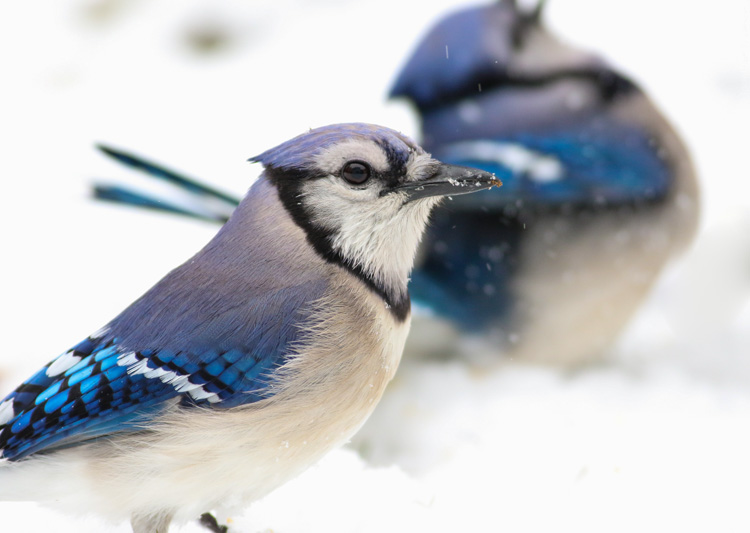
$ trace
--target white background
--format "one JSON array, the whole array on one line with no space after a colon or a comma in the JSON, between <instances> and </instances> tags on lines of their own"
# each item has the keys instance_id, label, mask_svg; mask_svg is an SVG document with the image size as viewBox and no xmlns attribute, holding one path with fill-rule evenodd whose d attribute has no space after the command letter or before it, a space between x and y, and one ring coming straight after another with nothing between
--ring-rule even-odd
<instances>
[{"instance_id":1,"label":"white background","mask_svg":"<svg viewBox=\"0 0 750 533\"><path fill-rule=\"evenodd\" d=\"M598 50L641 83L673 121L693 150L705 197L702 229L693 251L671 269L619 343L599 365L571 372L509 364L476 367L462 361L406 361L376 414L355 442L367 459L349 449L337 451L307 473L232 519L241 532L462 531L746 531L750 529L750 209L750 5L747 1L557 0L549 4L546 17L551 27L575 44ZM7 3L0 10L0 164L1 308L0 393L6 393L43 364L102 325L167 272L196 251L215 233L215 226L93 203L86 194L93 177L116 177L124 172L92 149L97 140L132 149L241 194L259 171L244 160L311 127L348 120L381 123L416 137L417 121L405 103L386 103L385 96L398 68L429 25L459 1L336 0L298 1L45 0ZM3 531L95 532L103 526L93 518L70 518L31 504L0 504ZM200 52L195 36L220 35L216 49Z\"/></svg>"}]
</instances>

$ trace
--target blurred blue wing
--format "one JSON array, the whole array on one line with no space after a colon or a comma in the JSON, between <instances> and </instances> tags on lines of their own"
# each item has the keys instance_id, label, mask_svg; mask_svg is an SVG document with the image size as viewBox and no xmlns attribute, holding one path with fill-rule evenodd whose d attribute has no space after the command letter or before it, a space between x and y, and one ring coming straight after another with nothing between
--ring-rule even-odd
<instances>
[{"instance_id":1,"label":"blurred blue wing","mask_svg":"<svg viewBox=\"0 0 750 533\"><path fill-rule=\"evenodd\" d=\"M514 134L490 139L475 139L444 144L433 150L435 156L449 163L475 167L495 173L503 182L503 187L481 195L470 195L457 199L457 204L465 208L484 208L501 209L510 204L518 207L546 209L562 206L612 207L662 201L669 193L674 176L669 162L663 159L653 145L653 140L644 130L613 123L601 128L601 118L595 129L583 124L572 124L564 130Z\"/></svg>"},{"instance_id":2,"label":"blurred blue wing","mask_svg":"<svg viewBox=\"0 0 750 533\"><path fill-rule=\"evenodd\" d=\"M509 313L514 303L511 282L518 269L518 248L523 234L518 222L497 213L478 211L467 212L453 206L453 202L447 202L445 206L434 213L430 231L423 244L425 250L412 274L409 289L415 304L451 321L465 331L478 332Z\"/></svg>"}]
</instances>

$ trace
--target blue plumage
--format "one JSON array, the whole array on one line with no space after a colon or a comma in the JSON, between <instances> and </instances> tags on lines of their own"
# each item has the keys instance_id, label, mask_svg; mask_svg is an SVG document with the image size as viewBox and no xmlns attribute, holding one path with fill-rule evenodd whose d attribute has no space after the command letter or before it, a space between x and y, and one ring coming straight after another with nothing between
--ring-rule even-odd
<instances>
[{"instance_id":1,"label":"blue plumage","mask_svg":"<svg viewBox=\"0 0 750 533\"><path fill-rule=\"evenodd\" d=\"M240 199L147 160L104 145L97 145L100 150L117 161L129 167L146 173L151 177L162 182L176 191L187 192L192 201L180 206L180 201L175 198L154 197L153 193L133 190L125 186L114 184L94 184L93 193L97 199L116 203L128 204L148 209L168 212L205 220L224 223L239 203Z\"/></svg>"},{"instance_id":2,"label":"blue plumage","mask_svg":"<svg viewBox=\"0 0 750 533\"><path fill-rule=\"evenodd\" d=\"M518 249L520 227L511 221L498 223L498 214L478 213L473 216L476 230L468 234L455 231L457 224L462 223L462 212L444 208L440 214L436 213L431 225L431 230L436 236L424 245L430 252L420 261L420 268L413 272L410 288L413 301L438 316L447 319L467 333L481 333L491 327L500 319L506 319L512 311L513 295L510 288L510 282L517 273L519 266L516 254ZM479 229L493 227L492 233Z\"/></svg>"},{"instance_id":3,"label":"blue plumage","mask_svg":"<svg viewBox=\"0 0 750 533\"><path fill-rule=\"evenodd\" d=\"M410 324L409 272L432 207L445 195L461 195L501 185L495 176L483 171L440 163L403 135L383 127L345 123L312 130L254 158L266 167L225 225L202 250L166 276L99 331L54 360L0 402L0 499L31 499L60 505L70 511L102 513L112 520L130 519L135 533L165 532L172 520L185 521L220 506L257 500L304 470L337 445L347 441L369 416L398 367ZM189 182L174 173L119 152L106 151L119 160L184 188ZM213 196L210 188L199 185L188 187L192 194Z\"/></svg>"},{"instance_id":4,"label":"blue plumage","mask_svg":"<svg viewBox=\"0 0 750 533\"><path fill-rule=\"evenodd\" d=\"M104 145L98 145L100 150L121 163L130 167L147 173L153 177L178 186L183 189L197 196L203 196L221 200L235 207L239 202L236 198L221 191L192 179L181 175L151 162L138 157L134 157L129 154L116 150Z\"/></svg>"},{"instance_id":5,"label":"blue plumage","mask_svg":"<svg viewBox=\"0 0 750 533\"><path fill-rule=\"evenodd\" d=\"M663 201L669 192L674 178L670 165L653 149L652 138L637 129L624 125L608 124L605 129L602 125L572 124L563 131L521 132L488 139L476 139L439 144L433 151L434 155L453 163L481 168L494 173L504 182L504 188L477 200L472 197L458 199L455 209L483 207L501 209L510 204L531 209L545 209L596 204L600 207L630 205Z\"/></svg>"},{"instance_id":6,"label":"blue plumage","mask_svg":"<svg viewBox=\"0 0 750 533\"><path fill-rule=\"evenodd\" d=\"M174 188L174 196L155 195L151 192L134 190L127 186L108 183L95 183L92 189L93 196L98 200L134 206L186 216L193 218L221 223L226 223L231 213L240 203L240 198L231 196L205 184L190 179L160 165L109 146L99 145L101 151L119 162L128 162L141 161L141 164L129 164L127 165L145 173L150 177L164 181ZM193 191L193 201L181 205L176 198L186 190ZM187 187L182 186L187 183L191 184ZM219 200L218 206L214 200Z\"/></svg>"},{"instance_id":7,"label":"blue plumage","mask_svg":"<svg viewBox=\"0 0 750 533\"><path fill-rule=\"evenodd\" d=\"M397 77L391 90L391 97L407 96L421 109L437 108L449 101L463 98L480 90L479 85L484 81L484 89L488 89L487 80L509 77L513 74L507 67L515 52L513 37L518 36L525 26L533 23L537 14L523 14L512 9L498 8L499 3L463 10L441 19L421 41Z\"/></svg>"},{"instance_id":8,"label":"blue plumage","mask_svg":"<svg viewBox=\"0 0 750 533\"><path fill-rule=\"evenodd\" d=\"M424 148L442 160L495 172L505 186L481 196L458 197L436 210L414 270L412 290L415 301L464 332L481 333L514 356L545 360L582 360L596 355L618 332L672 251L680 248L695 229L696 214L694 175L682 143L638 87L596 55L572 48L554 37L541 22L541 5L528 12L511 0L502 0L493 4L464 9L439 21L420 42L395 80L390 96L407 98L419 111ZM649 243L657 238L666 244L659 248ZM650 219L651 234L642 231ZM612 248L618 237L625 245ZM619 295L615 301L607 295L612 291Z\"/></svg>"},{"instance_id":9,"label":"blue plumage","mask_svg":"<svg viewBox=\"0 0 750 533\"><path fill-rule=\"evenodd\" d=\"M17 460L42 449L48 450L113 432L139 430L174 399L184 406L225 408L254 402L269 395L269 379L275 369L283 363L280 351L270 357L240 350L193 352L152 349L133 352L120 348L117 338L109 334L87 339L55 360L76 363L58 374L53 361L4 399L13 401L14 415L7 423L0 434L0 446L6 459Z\"/></svg>"},{"instance_id":10,"label":"blue plumage","mask_svg":"<svg viewBox=\"0 0 750 533\"><path fill-rule=\"evenodd\" d=\"M502 190L491 191L481 197L458 197L433 215L433 224L424 241L425 253L413 276L412 293L416 302L472 333L486 331L499 326L508 333L520 329L514 308L523 296L514 292L514 281L523 270L522 249L529 246L528 232L547 216L565 215L572 223L588 224L593 212L618 210L627 214L663 202L669 197L675 177L672 168L653 147L652 138L640 129L598 117L594 120L568 124L566 128L512 132L500 137L463 140L435 144L432 150L436 157L458 164L482 168L496 174L504 183ZM441 129L433 129L432 137L439 137Z\"/></svg>"},{"instance_id":11,"label":"blue plumage","mask_svg":"<svg viewBox=\"0 0 750 533\"><path fill-rule=\"evenodd\" d=\"M168 212L175 214L188 216L199 219L223 223L228 220L228 215L223 212L207 212L204 210L197 211L188 207L180 206L171 201L163 199L156 199L147 194L131 190L129 188L116 185L104 184L96 184L93 191L95 197L100 200L116 203L132 205L142 208ZM234 209L239 202L237 201L230 207Z\"/></svg>"}]
</instances>

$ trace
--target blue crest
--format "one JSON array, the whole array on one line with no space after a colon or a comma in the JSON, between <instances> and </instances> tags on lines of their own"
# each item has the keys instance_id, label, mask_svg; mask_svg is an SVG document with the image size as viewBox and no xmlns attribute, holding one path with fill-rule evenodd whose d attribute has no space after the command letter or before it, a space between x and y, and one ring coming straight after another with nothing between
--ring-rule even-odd
<instances>
[{"instance_id":1,"label":"blue crest","mask_svg":"<svg viewBox=\"0 0 750 533\"><path fill-rule=\"evenodd\" d=\"M362 123L346 123L325 126L311 130L249 159L253 162L259 162L268 167L301 170L310 170L317 155L327 148L345 140L359 139L374 141L399 160L405 162L413 151L423 153L422 149L409 138L394 130L380 126Z\"/></svg>"},{"instance_id":2,"label":"blue crest","mask_svg":"<svg viewBox=\"0 0 750 533\"><path fill-rule=\"evenodd\" d=\"M506 73L514 52L511 38L517 25L523 24L524 14L518 12L513 2L499 2L491 5L466 9L444 18L423 39L398 77L390 93L391 97L409 97L421 108L431 107L447 96L460 93L466 89L467 81L476 90L476 81L497 76Z\"/></svg>"}]
</instances>

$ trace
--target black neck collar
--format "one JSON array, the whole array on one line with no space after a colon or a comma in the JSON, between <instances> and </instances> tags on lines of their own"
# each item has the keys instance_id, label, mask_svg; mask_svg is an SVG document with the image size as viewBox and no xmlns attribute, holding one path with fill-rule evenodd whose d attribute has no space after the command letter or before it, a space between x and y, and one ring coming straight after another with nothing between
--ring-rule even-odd
<instances>
[{"instance_id":1,"label":"black neck collar","mask_svg":"<svg viewBox=\"0 0 750 533\"><path fill-rule=\"evenodd\" d=\"M384 301L389 312L399 322L405 321L410 311L410 298L408 290L400 294L392 290L388 290L376 281L358 265L354 265L331 246L331 233L310 223L310 214L300 201L301 185L309 176L298 170L282 169L267 166L265 173L270 182L277 187L280 200L295 222L305 232L307 240L319 256L329 263L333 263L345 269L357 277L371 290L380 296Z\"/></svg>"}]
</instances>

